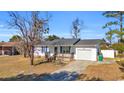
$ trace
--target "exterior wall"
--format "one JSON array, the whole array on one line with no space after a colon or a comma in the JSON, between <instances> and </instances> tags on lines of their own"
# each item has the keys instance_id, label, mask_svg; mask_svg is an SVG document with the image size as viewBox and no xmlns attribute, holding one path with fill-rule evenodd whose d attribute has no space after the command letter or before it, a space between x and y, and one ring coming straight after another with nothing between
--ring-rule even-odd
<instances>
[{"instance_id":1,"label":"exterior wall","mask_svg":"<svg viewBox=\"0 0 124 93\"><path fill-rule=\"evenodd\" d=\"M35 47L34 55L37 56L46 56L44 55L46 54L41 52L42 48L40 47Z\"/></svg>"},{"instance_id":2,"label":"exterior wall","mask_svg":"<svg viewBox=\"0 0 124 93\"><path fill-rule=\"evenodd\" d=\"M90 55L90 58L86 58L86 60L97 61L97 53L98 53L99 47L97 46L97 47L94 46L94 47L87 47L87 46L71 46L71 49L70 49L70 54L63 54L64 55L64 57L71 57L71 53L74 53L74 58L75 60L81 60L81 59L78 58L83 58L82 56L84 55L79 55L75 53L77 52L77 49L88 49L90 52L89 53L87 52L86 53L88 53L88 54L84 54L89 56ZM60 53L60 46L49 46L49 52L51 57L54 54L54 47L57 47L58 50L57 51L58 52L58 56L62 56L62 54ZM45 56L45 53L41 53L42 48L41 47L37 47L35 48L36 50L35 50L35 54L37 56L39 55L39 56ZM90 53L90 54L89 54ZM82 60L83 60L83 59Z\"/></svg>"},{"instance_id":3,"label":"exterior wall","mask_svg":"<svg viewBox=\"0 0 124 93\"><path fill-rule=\"evenodd\" d=\"M75 48L76 47L72 46L70 52L75 54Z\"/></svg>"},{"instance_id":4,"label":"exterior wall","mask_svg":"<svg viewBox=\"0 0 124 93\"><path fill-rule=\"evenodd\" d=\"M99 49L95 48L92 48L92 55L91 60L93 61L97 61L97 50Z\"/></svg>"},{"instance_id":5,"label":"exterior wall","mask_svg":"<svg viewBox=\"0 0 124 93\"><path fill-rule=\"evenodd\" d=\"M101 54L102 53L104 58L114 58L115 56L115 51L113 50L101 50Z\"/></svg>"},{"instance_id":6,"label":"exterior wall","mask_svg":"<svg viewBox=\"0 0 124 93\"><path fill-rule=\"evenodd\" d=\"M71 57L71 54L58 54L58 56L70 57Z\"/></svg>"},{"instance_id":7,"label":"exterior wall","mask_svg":"<svg viewBox=\"0 0 124 93\"><path fill-rule=\"evenodd\" d=\"M60 46L49 46L48 49L49 47L49 51L48 51L50 54L51 57L55 52L54 53L54 48L57 47L58 56L62 56L62 54L60 52ZM43 54L42 51L42 47L41 46L37 46L36 48L35 46L35 50L34 55L37 56L45 56L45 51ZM70 54L64 54L64 56L70 57L71 52L72 53L75 53L75 48L73 47L71 47L70 52Z\"/></svg>"},{"instance_id":8,"label":"exterior wall","mask_svg":"<svg viewBox=\"0 0 124 93\"><path fill-rule=\"evenodd\" d=\"M54 53L54 47L52 46L49 47L50 56L52 56Z\"/></svg>"},{"instance_id":9,"label":"exterior wall","mask_svg":"<svg viewBox=\"0 0 124 93\"><path fill-rule=\"evenodd\" d=\"M39 47L35 47L34 55L37 56L45 56L45 53L47 52L42 52L42 47L38 46ZM51 57L54 53L54 47L48 47L48 50L47 53L48 51Z\"/></svg>"},{"instance_id":10,"label":"exterior wall","mask_svg":"<svg viewBox=\"0 0 124 93\"><path fill-rule=\"evenodd\" d=\"M56 47L58 48L58 54L60 54L60 46Z\"/></svg>"}]
</instances>

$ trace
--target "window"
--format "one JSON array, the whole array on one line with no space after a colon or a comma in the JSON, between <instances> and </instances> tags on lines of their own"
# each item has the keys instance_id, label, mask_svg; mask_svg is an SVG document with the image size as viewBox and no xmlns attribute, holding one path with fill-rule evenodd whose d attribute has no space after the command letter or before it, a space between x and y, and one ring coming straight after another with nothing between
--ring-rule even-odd
<instances>
[{"instance_id":1,"label":"window","mask_svg":"<svg viewBox=\"0 0 124 93\"><path fill-rule=\"evenodd\" d=\"M42 46L42 48L41 52L43 53L48 52L48 50L47 46Z\"/></svg>"},{"instance_id":2,"label":"window","mask_svg":"<svg viewBox=\"0 0 124 93\"><path fill-rule=\"evenodd\" d=\"M60 53L64 53L62 51L62 46L60 46Z\"/></svg>"},{"instance_id":3,"label":"window","mask_svg":"<svg viewBox=\"0 0 124 93\"><path fill-rule=\"evenodd\" d=\"M70 53L70 48L72 47L68 46L60 46L60 53L66 53L64 54Z\"/></svg>"}]
</instances>

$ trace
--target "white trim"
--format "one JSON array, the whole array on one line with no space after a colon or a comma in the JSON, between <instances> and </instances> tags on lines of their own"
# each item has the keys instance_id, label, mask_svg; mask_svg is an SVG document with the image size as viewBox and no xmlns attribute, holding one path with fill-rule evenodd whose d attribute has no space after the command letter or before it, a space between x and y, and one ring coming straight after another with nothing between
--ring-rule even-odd
<instances>
[{"instance_id":1,"label":"white trim","mask_svg":"<svg viewBox=\"0 0 124 93\"><path fill-rule=\"evenodd\" d=\"M35 45L38 46L98 46L96 45Z\"/></svg>"}]
</instances>

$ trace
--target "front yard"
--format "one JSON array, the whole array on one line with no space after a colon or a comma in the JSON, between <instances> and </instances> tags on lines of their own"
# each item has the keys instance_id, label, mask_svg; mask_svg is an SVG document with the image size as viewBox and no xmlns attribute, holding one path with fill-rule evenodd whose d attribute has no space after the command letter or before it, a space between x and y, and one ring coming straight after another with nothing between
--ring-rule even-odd
<instances>
[{"instance_id":1,"label":"front yard","mask_svg":"<svg viewBox=\"0 0 124 93\"><path fill-rule=\"evenodd\" d=\"M24 58L23 56L0 56L0 80L84 80L105 80L124 80L124 68L123 68L112 60L110 59L104 60L104 62L99 64L91 62L93 64L89 64L89 62L87 61L83 61L79 62L75 61L67 66L64 65L66 64L57 64L50 62L49 63L47 62L42 63L43 58L38 57L36 58L35 59L35 64L37 64L39 65L31 66L28 58ZM78 75L77 72L75 72L72 70L80 71L78 72L82 71L81 74ZM65 70L60 71L59 70L63 69L66 68L67 72L63 71ZM60 72L58 73L51 73L56 71L58 71ZM73 71L72 73L68 72L69 71ZM109 63L103 63L105 62L111 62ZM77 79L74 79L74 77L77 77ZM40 64L38 63L41 62ZM72 65L73 63L73 67ZM86 68L85 66L86 64ZM112 62L114 63L111 63ZM90 65L87 65L88 64ZM63 67L64 66L66 67Z\"/></svg>"},{"instance_id":2,"label":"front yard","mask_svg":"<svg viewBox=\"0 0 124 93\"><path fill-rule=\"evenodd\" d=\"M54 71L63 67L63 65L59 65L49 62L51 63L45 63L38 64L38 61L39 62L43 60L43 58L36 58L35 63L36 64L37 64L39 65L33 66L31 66L28 58L24 58L23 56L0 56L0 78L4 78L11 77L21 74L34 74L32 73L37 74L49 73Z\"/></svg>"},{"instance_id":3,"label":"front yard","mask_svg":"<svg viewBox=\"0 0 124 93\"><path fill-rule=\"evenodd\" d=\"M100 81L98 80L102 81L100 80L105 81L107 80L108 81L124 80L124 68L115 62L113 63L110 62L111 63L102 63L93 65L89 65L85 70L79 77L79 80L87 80L90 81L88 80L94 81L98 81L96 80ZM106 61L108 62L110 61Z\"/></svg>"}]
</instances>

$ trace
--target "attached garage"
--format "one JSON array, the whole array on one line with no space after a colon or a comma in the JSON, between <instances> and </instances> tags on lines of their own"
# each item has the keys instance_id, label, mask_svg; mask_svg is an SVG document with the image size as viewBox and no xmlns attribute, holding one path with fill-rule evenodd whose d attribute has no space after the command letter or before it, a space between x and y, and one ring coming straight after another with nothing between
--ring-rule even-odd
<instances>
[{"instance_id":1,"label":"attached garage","mask_svg":"<svg viewBox=\"0 0 124 93\"><path fill-rule=\"evenodd\" d=\"M80 40L77 44L76 42L75 49L75 60L84 60L97 61L97 57L100 49L99 48L99 40Z\"/></svg>"},{"instance_id":2,"label":"attached garage","mask_svg":"<svg viewBox=\"0 0 124 93\"><path fill-rule=\"evenodd\" d=\"M87 60L96 61L97 59L97 49L95 48L76 48L75 59L78 60Z\"/></svg>"}]
</instances>

